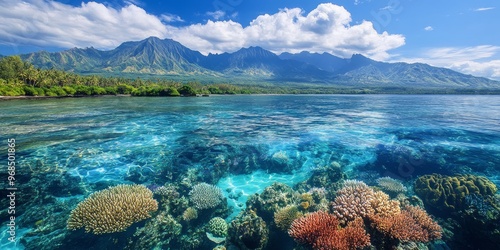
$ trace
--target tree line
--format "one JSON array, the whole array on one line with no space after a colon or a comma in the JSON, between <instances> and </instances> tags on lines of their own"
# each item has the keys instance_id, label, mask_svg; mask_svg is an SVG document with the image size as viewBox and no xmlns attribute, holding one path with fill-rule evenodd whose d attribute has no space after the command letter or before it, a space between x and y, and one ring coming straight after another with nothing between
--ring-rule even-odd
<instances>
[{"instance_id":1,"label":"tree line","mask_svg":"<svg viewBox=\"0 0 500 250\"><path fill-rule=\"evenodd\" d=\"M9 56L0 58L0 96L77 96L100 95L124 95L147 96L194 96L198 94L235 94L258 93L259 91L229 84L210 84L206 85L196 82L183 83L165 79L143 79L139 78L133 79L118 77L106 77L95 75L82 75L55 69L40 69L28 62L24 62L19 56Z\"/></svg>"},{"instance_id":2,"label":"tree line","mask_svg":"<svg viewBox=\"0 0 500 250\"><path fill-rule=\"evenodd\" d=\"M452 89L448 88L436 89L423 89L407 87L341 87L295 83L268 84L264 83L242 83L238 84L218 83L202 84L198 82L190 82L184 83L163 78L150 79L117 77L113 76L83 75L56 69L40 69L28 62L24 62L19 56L0 57L0 96L77 96L110 95L159 96L193 96L201 94L500 94L500 89Z\"/></svg>"}]
</instances>

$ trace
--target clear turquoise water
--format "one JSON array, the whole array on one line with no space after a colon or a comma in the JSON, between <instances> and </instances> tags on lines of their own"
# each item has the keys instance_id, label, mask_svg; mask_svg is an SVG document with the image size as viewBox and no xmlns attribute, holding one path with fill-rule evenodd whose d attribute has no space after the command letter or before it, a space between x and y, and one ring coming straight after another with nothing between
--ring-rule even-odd
<instances>
[{"instance_id":1,"label":"clear turquoise water","mask_svg":"<svg viewBox=\"0 0 500 250\"><path fill-rule=\"evenodd\" d=\"M245 198L278 180L291 185L306 179L311 171L337 161L349 177L371 182L374 176L391 176L406 180L428 173L472 173L485 175L500 186L500 96L492 96L330 95L298 96L294 95L272 96L212 96L208 98L162 98L114 97L0 101L0 152L6 155L7 138L15 138L19 182L27 181L32 175L67 173L89 191L121 183L138 183L148 185L167 180L174 181L180 174L192 168L198 169L203 181L215 183L222 188L227 196L231 194L243 194L229 199L230 206L234 207L233 216L244 207ZM214 164L222 159L230 165L229 172L214 175ZM277 155L286 156L286 164L267 164ZM76 195L62 194L54 190L54 198L63 199ZM33 225L18 225L28 229ZM2 236L2 244L7 244Z\"/></svg>"}]
</instances>

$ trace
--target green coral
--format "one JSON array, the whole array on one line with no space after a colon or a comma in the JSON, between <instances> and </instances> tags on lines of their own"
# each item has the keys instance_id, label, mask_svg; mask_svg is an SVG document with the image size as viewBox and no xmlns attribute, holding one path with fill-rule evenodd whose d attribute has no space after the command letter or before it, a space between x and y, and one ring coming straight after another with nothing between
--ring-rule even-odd
<instances>
[{"instance_id":1,"label":"green coral","mask_svg":"<svg viewBox=\"0 0 500 250\"><path fill-rule=\"evenodd\" d=\"M229 227L229 238L232 244L236 245L240 250L260 250L265 249L268 242L269 236L269 229L265 221L254 212L247 209L246 211L242 212L232 221Z\"/></svg>"},{"instance_id":2,"label":"green coral","mask_svg":"<svg viewBox=\"0 0 500 250\"><path fill-rule=\"evenodd\" d=\"M297 200L298 202L298 197L292 188L285 184L276 182L271 185L265 188L261 194L255 194L249 197L247 201L247 207L253 210L266 221L272 221L275 212L289 205L293 205Z\"/></svg>"},{"instance_id":3,"label":"green coral","mask_svg":"<svg viewBox=\"0 0 500 250\"><path fill-rule=\"evenodd\" d=\"M182 230L182 225L171 215L163 211L154 218L146 223L143 227L138 228L129 242L125 249L170 249L169 246L174 245L181 234Z\"/></svg>"},{"instance_id":4,"label":"green coral","mask_svg":"<svg viewBox=\"0 0 500 250\"><path fill-rule=\"evenodd\" d=\"M287 232L290 227L290 226L295 219L299 218L304 214L298 210L297 206L293 205L291 205L281 209L274 214L274 221L277 227L282 230L286 232Z\"/></svg>"},{"instance_id":5,"label":"green coral","mask_svg":"<svg viewBox=\"0 0 500 250\"><path fill-rule=\"evenodd\" d=\"M223 237L227 236L228 226L228 225L224 219L220 217L215 217L211 219L208 224L208 232L218 237Z\"/></svg>"},{"instance_id":6,"label":"green coral","mask_svg":"<svg viewBox=\"0 0 500 250\"><path fill-rule=\"evenodd\" d=\"M490 196L495 194L497 190L495 184L483 176L467 175L445 176L437 174L425 175L418 178L414 185L415 192L423 199L424 203L441 211L456 211L463 208L465 197L469 195L474 194L485 196Z\"/></svg>"}]
</instances>

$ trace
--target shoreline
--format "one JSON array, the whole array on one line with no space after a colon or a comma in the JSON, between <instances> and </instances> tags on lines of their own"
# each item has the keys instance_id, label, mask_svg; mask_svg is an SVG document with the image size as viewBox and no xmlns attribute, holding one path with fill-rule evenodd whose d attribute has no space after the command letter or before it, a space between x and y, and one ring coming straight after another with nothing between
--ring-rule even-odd
<instances>
[{"instance_id":1,"label":"shoreline","mask_svg":"<svg viewBox=\"0 0 500 250\"><path fill-rule=\"evenodd\" d=\"M265 94L261 93L249 94L211 94L208 96L225 96L246 95L265 96L288 95L500 95L500 91L498 92L495 91L494 93L431 93L387 93L383 92L379 93L307 93L309 94L301 93L269 93ZM130 94L118 94L116 95L77 95L55 96L0 96L0 101L15 100L33 100L54 99L77 98L88 98L92 97L96 98L103 97L168 97L203 97L201 96L134 96Z\"/></svg>"},{"instance_id":2,"label":"shoreline","mask_svg":"<svg viewBox=\"0 0 500 250\"><path fill-rule=\"evenodd\" d=\"M78 98L97 97L129 97L133 95L127 94L120 94L118 95L76 95L56 96L0 96L0 100L17 100L21 99L25 100L36 99L53 99L72 98Z\"/></svg>"}]
</instances>

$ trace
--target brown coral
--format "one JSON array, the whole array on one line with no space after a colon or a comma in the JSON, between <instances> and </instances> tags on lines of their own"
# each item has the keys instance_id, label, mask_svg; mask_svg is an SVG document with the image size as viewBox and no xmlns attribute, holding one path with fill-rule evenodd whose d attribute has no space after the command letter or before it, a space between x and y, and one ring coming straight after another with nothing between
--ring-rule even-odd
<instances>
[{"instance_id":1,"label":"brown coral","mask_svg":"<svg viewBox=\"0 0 500 250\"><path fill-rule=\"evenodd\" d=\"M96 234L111 233L123 231L134 223L142 220L151 217L150 212L155 212L158 208L158 202L152 198L153 194L149 189L142 185L118 185L92 194L86 199L78 204L76 208L71 213L67 223L68 229L75 230L85 226L85 232L92 232Z\"/></svg>"}]
</instances>

